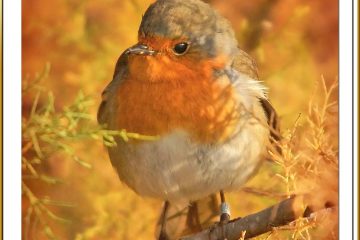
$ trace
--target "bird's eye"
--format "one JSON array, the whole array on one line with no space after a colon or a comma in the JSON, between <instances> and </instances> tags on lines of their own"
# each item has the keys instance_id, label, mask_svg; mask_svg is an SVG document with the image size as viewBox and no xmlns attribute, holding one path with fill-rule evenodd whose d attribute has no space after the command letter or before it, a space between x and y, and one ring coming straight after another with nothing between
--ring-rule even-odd
<instances>
[{"instance_id":1,"label":"bird's eye","mask_svg":"<svg viewBox=\"0 0 360 240\"><path fill-rule=\"evenodd\" d=\"M176 44L173 49L174 53L177 55L181 55L185 54L189 47L189 44L185 42L181 42L181 43Z\"/></svg>"}]
</instances>

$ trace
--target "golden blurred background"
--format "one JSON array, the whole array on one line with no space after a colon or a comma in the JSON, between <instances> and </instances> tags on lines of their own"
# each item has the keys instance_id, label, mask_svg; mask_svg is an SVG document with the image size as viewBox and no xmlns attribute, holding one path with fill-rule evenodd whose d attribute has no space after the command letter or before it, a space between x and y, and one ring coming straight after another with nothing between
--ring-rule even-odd
<instances>
[{"instance_id":1,"label":"golden blurred background","mask_svg":"<svg viewBox=\"0 0 360 240\"><path fill-rule=\"evenodd\" d=\"M88 126L96 126L96 112L102 90L111 79L116 61L122 52L137 41L137 32L142 15L152 1L146 0L106 0L102 1L66 0L22 0L22 41L23 115L23 239L153 239L155 226L161 207L161 202L153 199L145 199L138 196L121 183L111 165L102 142L93 135L89 137L66 139L68 147L59 145L55 150L51 149L53 142L39 137L37 133L46 135L51 130L41 117L56 116L60 119L50 126L61 125L64 117L56 114L73 108L65 107L74 103L80 91L86 98L86 106ZM257 62L261 79L269 89L269 98L278 112L284 134L295 135L297 140L290 143L295 159L297 155L307 163L326 154L337 161L337 105L331 102L337 100L337 90L327 99L329 105L324 112L308 111L317 104L322 105L327 96L322 84L322 78L328 87L338 79L338 1L290 0L286 1L270 0L241 1L237 0L208 0L208 2L232 23L241 48L249 53ZM285 163L265 163L258 175L247 184L248 189L260 189L268 194L258 194L243 190L229 195L229 201L233 210L233 216L242 216L258 211L279 201L280 194L305 190L308 186L298 176L298 172L286 176L286 183L275 176L284 173ZM268 239L332 239L337 239L336 222L334 217L330 227L335 231L319 231L321 224L314 229L304 228L293 238L294 230L287 233L275 233ZM52 110L39 115L33 114L42 106L49 106L48 101L53 101ZM329 177L333 183L326 183L333 190L337 188L337 170ZM76 105L82 111L85 107ZM298 164L303 171L304 164ZM41 88L41 94L36 90Z\"/></svg>"}]
</instances>

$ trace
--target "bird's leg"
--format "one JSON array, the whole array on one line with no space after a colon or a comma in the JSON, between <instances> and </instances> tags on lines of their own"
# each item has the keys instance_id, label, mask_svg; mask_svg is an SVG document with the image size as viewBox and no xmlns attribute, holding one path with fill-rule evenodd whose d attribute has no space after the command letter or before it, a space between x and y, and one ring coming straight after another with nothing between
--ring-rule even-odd
<instances>
[{"instance_id":1,"label":"bird's leg","mask_svg":"<svg viewBox=\"0 0 360 240\"><path fill-rule=\"evenodd\" d=\"M165 201L164 204L163 210L159 221L160 227L160 231L158 240L169 240L169 238L166 232L166 228L167 214L169 207L170 203L167 201Z\"/></svg>"},{"instance_id":2,"label":"bird's leg","mask_svg":"<svg viewBox=\"0 0 360 240\"><path fill-rule=\"evenodd\" d=\"M221 203L220 208L220 225L222 229L222 238L223 240L227 240L225 229L225 224L229 222L230 218L230 209L228 204L226 203L224 193L222 189L220 192Z\"/></svg>"},{"instance_id":3,"label":"bird's leg","mask_svg":"<svg viewBox=\"0 0 360 240\"><path fill-rule=\"evenodd\" d=\"M194 232L197 232L202 230L201 227L200 217L199 214L198 203L196 202L191 202L188 211L187 220L187 224L190 229Z\"/></svg>"},{"instance_id":4,"label":"bird's leg","mask_svg":"<svg viewBox=\"0 0 360 240\"><path fill-rule=\"evenodd\" d=\"M220 224L223 225L227 223L230 219L230 208L228 204L226 203L224 193L222 189L220 192L221 203L220 208Z\"/></svg>"}]
</instances>

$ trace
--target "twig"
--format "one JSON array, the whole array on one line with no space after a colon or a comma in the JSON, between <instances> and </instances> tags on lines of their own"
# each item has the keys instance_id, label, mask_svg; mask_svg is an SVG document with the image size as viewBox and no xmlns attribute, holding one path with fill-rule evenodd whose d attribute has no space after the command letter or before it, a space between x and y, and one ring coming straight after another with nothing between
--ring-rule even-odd
<instances>
[{"instance_id":1,"label":"twig","mask_svg":"<svg viewBox=\"0 0 360 240\"><path fill-rule=\"evenodd\" d=\"M180 240L213 240L222 239L223 229L226 234L227 240L238 240L239 238L248 239L273 230L275 227L284 226L297 219L304 216L305 211L304 196L295 196L257 213L249 215L243 218L235 219L224 225L217 225L201 232L193 235L180 238ZM243 237L243 232L247 233Z\"/></svg>"}]
</instances>

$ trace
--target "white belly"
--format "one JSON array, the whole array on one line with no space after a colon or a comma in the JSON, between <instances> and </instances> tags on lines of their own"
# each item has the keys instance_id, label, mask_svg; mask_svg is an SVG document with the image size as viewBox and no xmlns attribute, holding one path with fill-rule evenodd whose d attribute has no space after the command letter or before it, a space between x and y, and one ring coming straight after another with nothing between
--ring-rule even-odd
<instances>
[{"instance_id":1,"label":"white belly","mask_svg":"<svg viewBox=\"0 0 360 240\"><path fill-rule=\"evenodd\" d=\"M233 137L224 143L213 145L203 145L192 142L188 134L180 130L174 132L158 140L134 144L130 144L119 141L117 147L113 148L109 148L110 157L113 164L119 174L120 179L140 195L153 197L171 201L172 202L196 200L222 190L226 191L237 189L246 182L256 169L258 165L263 158L268 140L269 133L267 128L257 122L258 121L253 119L239 125L239 130Z\"/></svg>"}]
</instances>

